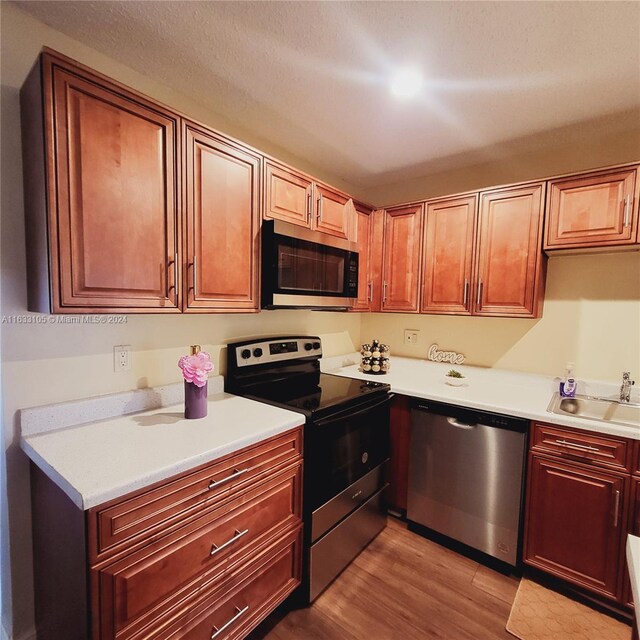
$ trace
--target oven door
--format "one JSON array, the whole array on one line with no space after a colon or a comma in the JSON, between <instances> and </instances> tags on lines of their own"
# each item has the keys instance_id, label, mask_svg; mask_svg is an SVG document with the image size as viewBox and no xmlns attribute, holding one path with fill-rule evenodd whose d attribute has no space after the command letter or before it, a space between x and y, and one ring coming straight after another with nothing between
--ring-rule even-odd
<instances>
[{"instance_id":1,"label":"oven door","mask_svg":"<svg viewBox=\"0 0 640 640\"><path fill-rule=\"evenodd\" d=\"M350 249L351 243L280 223L275 227L273 220L263 224L262 306L268 308L290 307L335 308L343 309L352 306L353 300L357 295L358 269L358 254ZM318 239L326 240L326 244Z\"/></svg>"},{"instance_id":2,"label":"oven door","mask_svg":"<svg viewBox=\"0 0 640 640\"><path fill-rule=\"evenodd\" d=\"M308 510L313 510L322 505L386 460L389 456L389 430L391 393L371 401L318 420L312 420L305 428L305 491Z\"/></svg>"}]
</instances>

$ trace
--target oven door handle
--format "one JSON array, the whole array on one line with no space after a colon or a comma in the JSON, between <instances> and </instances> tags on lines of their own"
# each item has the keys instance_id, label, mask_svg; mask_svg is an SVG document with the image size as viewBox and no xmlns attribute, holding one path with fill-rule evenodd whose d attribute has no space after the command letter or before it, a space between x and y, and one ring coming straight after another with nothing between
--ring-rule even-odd
<instances>
[{"instance_id":1,"label":"oven door handle","mask_svg":"<svg viewBox=\"0 0 640 640\"><path fill-rule=\"evenodd\" d=\"M393 398L395 394L389 393L383 399L377 402L366 405L354 412L352 409L346 409L330 416L316 421L314 421L314 426L322 427L332 423L337 422L345 418L350 418L358 416L383 405L390 402Z\"/></svg>"}]
</instances>

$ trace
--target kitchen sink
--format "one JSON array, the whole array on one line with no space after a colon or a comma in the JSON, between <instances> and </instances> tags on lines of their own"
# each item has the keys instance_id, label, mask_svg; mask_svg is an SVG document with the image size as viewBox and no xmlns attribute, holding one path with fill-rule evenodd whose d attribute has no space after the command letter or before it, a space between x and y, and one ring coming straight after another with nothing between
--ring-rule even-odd
<instances>
[{"instance_id":1,"label":"kitchen sink","mask_svg":"<svg viewBox=\"0 0 640 640\"><path fill-rule=\"evenodd\" d=\"M622 403L617 400L577 394L574 398L567 398L555 393L552 398L547 410L558 415L570 416L600 421L604 423L635 427L640 427L640 403Z\"/></svg>"}]
</instances>

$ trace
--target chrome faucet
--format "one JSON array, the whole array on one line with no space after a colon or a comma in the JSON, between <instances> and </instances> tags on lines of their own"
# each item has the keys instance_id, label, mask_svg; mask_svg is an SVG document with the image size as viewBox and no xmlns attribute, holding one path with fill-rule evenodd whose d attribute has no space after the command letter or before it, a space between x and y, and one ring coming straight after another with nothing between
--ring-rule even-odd
<instances>
[{"instance_id":1,"label":"chrome faucet","mask_svg":"<svg viewBox=\"0 0 640 640\"><path fill-rule=\"evenodd\" d=\"M630 402L631 386L635 384L635 380L630 380L630 372L623 372L623 377L622 384L620 390L620 402Z\"/></svg>"}]
</instances>

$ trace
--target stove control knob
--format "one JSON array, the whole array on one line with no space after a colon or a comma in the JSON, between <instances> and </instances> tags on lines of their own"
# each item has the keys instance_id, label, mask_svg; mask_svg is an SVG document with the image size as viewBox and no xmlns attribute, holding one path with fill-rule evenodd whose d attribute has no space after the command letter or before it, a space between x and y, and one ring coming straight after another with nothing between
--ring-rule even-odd
<instances>
[{"instance_id":1,"label":"stove control knob","mask_svg":"<svg viewBox=\"0 0 640 640\"><path fill-rule=\"evenodd\" d=\"M317 341L313 343L313 349L316 350L320 349L321 345L320 342Z\"/></svg>"},{"instance_id":2,"label":"stove control knob","mask_svg":"<svg viewBox=\"0 0 640 640\"><path fill-rule=\"evenodd\" d=\"M254 357L258 358L262 356L263 354L263 349L258 347L253 350L253 353Z\"/></svg>"},{"instance_id":3,"label":"stove control knob","mask_svg":"<svg viewBox=\"0 0 640 640\"><path fill-rule=\"evenodd\" d=\"M248 349L243 349L241 353L241 357L244 359L248 359L251 355L251 351Z\"/></svg>"},{"instance_id":4,"label":"stove control knob","mask_svg":"<svg viewBox=\"0 0 640 640\"><path fill-rule=\"evenodd\" d=\"M307 342L309 343L305 343L304 347L306 351L311 351L313 347L312 344L313 343Z\"/></svg>"}]
</instances>

